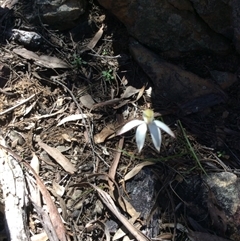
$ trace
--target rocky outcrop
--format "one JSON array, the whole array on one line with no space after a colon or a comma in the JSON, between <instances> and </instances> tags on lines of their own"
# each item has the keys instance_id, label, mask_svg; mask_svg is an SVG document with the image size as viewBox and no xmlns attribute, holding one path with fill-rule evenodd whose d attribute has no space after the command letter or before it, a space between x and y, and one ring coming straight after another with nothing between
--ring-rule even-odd
<instances>
[{"instance_id":1,"label":"rocky outcrop","mask_svg":"<svg viewBox=\"0 0 240 241\"><path fill-rule=\"evenodd\" d=\"M156 51L163 52L168 51L172 53L185 52L197 50L206 50L222 54L226 54L231 48L233 41L240 54L240 30L239 26L240 18L240 1L236 0L231 1L229 0L159 0L146 1L142 0L97 0L100 4L112 12L121 21L125 24L130 34L142 43Z\"/></svg>"},{"instance_id":2,"label":"rocky outcrop","mask_svg":"<svg viewBox=\"0 0 240 241\"><path fill-rule=\"evenodd\" d=\"M232 15L233 23L234 35L234 39L233 39L237 52L240 53L240 2L237 0L232 0L232 9L233 13Z\"/></svg>"},{"instance_id":3,"label":"rocky outcrop","mask_svg":"<svg viewBox=\"0 0 240 241\"><path fill-rule=\"evenodd\" d=\"M157 55L137 42L132 40L129 45L129 47L131 54L135 60L141 67L151 80L154 88L153 87L152 99L154 107L157 110L160 106L164 107L172 105L173 103L177 104L177 109L181 111L184 114L196 113L207 108L223 102L227 99L227 97L219 86L211 82L210 80L202 78L191 72L184 70L176 65L170 63L161 58Z\"/></svg>"}]
</instances>

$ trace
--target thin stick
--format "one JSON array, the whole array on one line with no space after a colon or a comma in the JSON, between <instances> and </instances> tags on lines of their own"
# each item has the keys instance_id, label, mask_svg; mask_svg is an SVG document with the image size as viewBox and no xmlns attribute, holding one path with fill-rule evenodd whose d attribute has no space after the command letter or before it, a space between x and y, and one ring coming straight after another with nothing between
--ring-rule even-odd
<instances>
[{"instance_id":1,"label":"thin stick","mask_svg":"<svg viewBox=\"0 0 240 241\"><path fill-rule=\"evenodd\" d=\"M8 109L0 113L0 116L12 111L18 107L24 104L36 96L36 94L33 94L33 95L24 100L16 105L12 107L11 107Z\"/></svg>"}]
</instances>

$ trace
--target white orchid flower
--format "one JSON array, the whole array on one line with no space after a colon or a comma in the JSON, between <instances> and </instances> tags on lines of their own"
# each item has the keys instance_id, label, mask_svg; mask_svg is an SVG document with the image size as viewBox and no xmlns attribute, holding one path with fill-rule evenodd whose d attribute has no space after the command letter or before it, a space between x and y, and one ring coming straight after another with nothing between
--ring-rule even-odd
<instances>
[{"instance_id":1,"label":"white orchid flower","mask_svg":"<svg viewBox=\"0 0 240 241\"><path fill-rule=\"evenodd\" d=\"M119 130L118 135L120 135L130 130L135 127L137 127L136 132L136 141L139 153L142 149L145 141L147 129L149 129L153 143L155 147L160 152L160 148L162 139L161 133L161 129L173 137L175 137L174 133L172 131L167 125L162 122L158 120L154 120L154 114L153 110L149 109L147 109L143 111L143 120L138 120L136 119L131 121L124 125L120 131Z\"/></svg>"}]
</instances>

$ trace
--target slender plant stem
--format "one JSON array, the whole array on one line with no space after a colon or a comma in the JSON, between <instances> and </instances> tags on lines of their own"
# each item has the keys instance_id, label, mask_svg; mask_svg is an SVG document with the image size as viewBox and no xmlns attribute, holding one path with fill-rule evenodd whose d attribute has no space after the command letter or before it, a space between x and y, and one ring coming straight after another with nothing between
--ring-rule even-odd
<instances>
[{"instance_id":1,"label":"slender plant stem","mask_svg":"<svg viewBox=\"0 0 240 241\"><path fill-rule=\"evenodd\" d=\"M187 144L188 148L190 151L193 157L196 161L198 165L204 173L205 174L207 175L206 171L204 169L201 164L201 163L194 150L194 149L191 144L183 127L180 120L178 120L178 123L180 127L184 137Z\"/></svg>"}]
</instances>

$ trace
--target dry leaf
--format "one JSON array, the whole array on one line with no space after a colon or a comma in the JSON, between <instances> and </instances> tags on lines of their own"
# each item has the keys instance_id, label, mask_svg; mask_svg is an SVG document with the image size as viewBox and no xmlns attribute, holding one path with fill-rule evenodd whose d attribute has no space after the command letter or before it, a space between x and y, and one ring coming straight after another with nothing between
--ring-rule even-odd
<instances>
[{"instance_id":1,"label":"dry leaf","mask_svg":"<svg viewBox=\"0 0 240 241\"><path fill-rule=\"evenodd\" d=\"M76 115L71 115L64 118L56 125L59 126L67 122L72 121L79 120L85 118L91 117L93 115L89 114L74 114Z\"/></svg>"},{"instance_id":2,"label":"dry leaf","mask_svg":"<svg viewBox=\"0 0 240 241\"><path fill-rule=\"evenodd\" d=\"M92 210L93 214L97 214L102 215L103 213L103 206L102 202L98 199L99 200L96 200L94 209L93 212Z\"/></svg>"},{"instance_id":3,"label":"dry leaf","mask_svg":"<svg viewBox=\"0 0 240 241\"><path fill-rule=\"evenodd\" d=\"M72 138L66 133L63 133L62 136L63 139L68 142L71 142Z\"/></svg>"},{"instance_id":4,"label":"dry leaf","mask_svg":"<svg viewBox=\"0 0 240 241\"><path fill-rule=\"evenodd\" d=\"M23 145L25 141L21 133L18 132L14 130L11 130L8 135L8 136L12 142L12 146L14 143L15 147L17 145Z\"/></svg>"},{"instance_id":5,"label":"dry leaf","mask_svg":"<svg viewBox=\"0 0 240 241\"><path fill-rule=\"evenodd\" d=\"M111 180L115 180L115 176L117 171L117 169L121 156L121 151L118 151L121 150L122 150L124 142L124 137L121 137L118 144L118 150L117 150L115 151L114 158L111 164L109 171L109 176L110 178L108 182L109 184L109 192L112 197L114 197L114 196L113 192L116 186L115 186L113 181ZM117 198L119 199L120 202L121 200L121 198ZM124 206L125 207L123 204L122 207Z\"/></svg>"},{"instance_id":6,"label":"dry leaf","mask_svg":"<svg viewBox=\"0 0 240 241\"><path fill-rule=\"evenodd\" d=\"M32 156L31 163L30 164L33 169L34 169L37 174L39 174L39 168L40 170L39 165L39 160L35 153L33 153L33 158Z\"/></svg>"},{"instance_id":7,"label":"dry leaf","mask_svg":"<svg viewBox=\"0 0 240 241\"><path fill-rule=\"evenodd\" d=\"M103 32L104 25L102 25L102 26L95 35L92 40L88 43L87 48L89 49L93 49L96 45L102 36Z\"/></svg>"},{"instance_id":8,"label":"dry leaf","mask_svg":"<svg viewBox=\"0 0 240 241\"><path fill-rule=\"evenodd\" d=\"M130 241L133 240L128 237L128 236L124 236L122 240L123 241Z\"/></svg>"},{"instance_id":9,"label":"dry leaf","mask_svg":"<svg viewBox=\"0 0 240 241\"><path fill-rule=\"evenodd\" d=\"M128 79L127 81L126 76L123 76L121 80L122 85L126 86L128 83Z\"/></svg>"},{"instance_id":10,"label":"dry leaf","mask_svg":"<svg viewBox=\"0 0 240 241\"><path fill-rule=\"evenodd\" d=\"M141 90L140 89L136 89L136 88L132 86L128 86L124 92L121 96L121 98L128 98L137 93Z\"/></svg>"},{"instance_id":11,"label":"dry leaf","mask_svg":"<svg viewBox=\"0 0 240 241\"><path fill-rule=\"evenodd\" d=\"M48 154L44 151L43 150L40 154L40 159L47 164L54 167L55 168L57 168L57 164L51 160Z\"/></svg>"},{"instance_id":12,"label":"dry leaf","mask_svg":"<svg viewBox=\"0 0 240 241\"><path fill-rule=\"evenodd\" d=\"M34 108L37 102L36 100L35 102L33 102L30 106L25 109L25 113L23 115L25 116L30 113L30 112L33 108L33 106Z\"/></svg>"},{"instance_id":13,"label":"dry leaf","mask_svg":"<svg viewBox=\"0 0 240 241\"><path fill-rule=\"evenodd\" d=\"M80 96L80 101L83 106L89 109L91 109L95 103L96 102L92 99L91 95L85 95L81 97Z\"/></svg>"},{"instance_id":14,"label":"dry leaf","mask_svg":"<svg viewBox=\"0 0 240 241\"><path fill-rule=\"evenodd\" d=\"M123 237L124 237L123 240L127 240L129 239L128 236L124 236L129 234L125 232L127 231L123 226L117 230L112 239L114 241L119 239ZM131 224L134 224L137 218L132 218L128 220ZM134 226L136 227L135 224ZM139 228L141 228L140 226Z\"/></svg>"},{"instance_id":15,"label":"dry leaf","mask_svg":"<svg viewBox=\"0 0 240 241\"><path fill-rule=\"evenodd\" d=\"M39 146L45 150L51 157L55 159L55 161L61 165L65 171L70 172L68 173L72 174L77 170L73 165L58 149L51 147L39 140L38 142Z\"/></svg>"},{"instance_id":16,"label":"dry leaf","mask_svg":"<svg viewBox=\"0 0 240 241\"><path fill-rule=\"evenodd\" d=\"M31 176L27 174L26 175L26 180L28 184L29 196L32 202L33 202L39 206L43 205L42 204L42 198L39 188L37 187L35 182L33 181ZM29 171L30 173L32 172L30 171Z\"/></svg>"},{"instance_id":17,"label":"dry leaf","mask_svg":"<svg viewBox=\"0 0 240 241\"><path fill-rule=\"evenodd\" d=\"M58 196L62 197L65 191L65 188L54 181L52 183L54 191L55 191Z\"/></svg>"},{"instance_id":18,"label":"dry leaf","mask_svg":"<svg viewBox=\"0 0 240 241\"><path fill-rule=\"evenodd\" d=\"M32 236L31 237L31 241L47 241L48 240L48 236L47 236L46 232L41 232L43 233L36 234Z\"/></svg>"},{"instance_id":19,"label":"dry leaf","mask_svg":"<svg viewBox=\"0 0 240 241\"><path fill-rule=\"evenodd\" d=\"M140 172L142 168L146 166L152 165L156 164L154 162L146 161L147 162L143 162L135 166L130 172L125 175L124 180L125 181L129 180L130 179Z\"/></svg>"},{"instance_id":20,"label":"dry leaf","mask_svg":"<svg viewBox=\"0 0 240 241\"><path fill-rule=\"evenodd\" d=\"M138 95L135 101L139 100L142 96L143 95L145 90L145 86L144 86L139 90Z\"/></svg>"},{"instance_id":21,"label":"dry leaf","mask_svg":"<svg viewBox=\"0 0 240 241\"><path fill-rule=\"evenodd\" d=\"M149 87L149 88L145 90L146 94L147 97L151 98L152 94L152 87Z\"/></svg>"},{"instance_id":22,"label":"dry leaf","mask_svg":"<svg viewBox=\"0 0 240 241\"><path fill-rule=\"evenodd\" d=\"M108 137L115 133L115 128L113 124L108 124L107 126L102 129L102 131L94 136L94 142L97 144L104 142Z\"/></svg>"},{"instance_id":23,"label":"dry leaf","mask_svg":"<svg viewBox=\"0 0 240 241\"><path fill-rule=\"evenodd\" d=\"M118 240L124 237L126 234L120 227L115 233L112 238L113 241Z\"/></svg>"},{"instance_id":24,"label":"dry leaf","mask_svg":"<svg viewBox=\"0 0 240 241\"><path fill-rule=\"evenodd\" d=\"M34 60L36 64L48 68L70 68L70 67L67 63L60 59L59 58L45 55L40 55L40 56L31 51L28 50L24 48L17 48L13 49L14 54L15 53L26 59L30 60Z\"/></svg>"},{"instance_id":25,"label":"dry leaf","mask_svg":"<svg viewBox=\"0 0 240 241\"><path fill-rule=\"evenodd\" d=\"M128 202L124 197L120 197L122 198L119 200L121 200L120 204L124 211L128 213L131 217L132 218L135 220L137 220L137 217L138 219L141 213L136 211L135 209L130 202ZM124 203L124 208L123 206L122 203L123 205Z\"/></svg>"},{"instance_id":26,"label":"dry leaf","mask_svg":"<svg viewBox=\"0 0 240 241\"><path fill-rule=\"evenodd\" d=\"M58 145L56 148L62 153L67 151L71 149L73 147L66 145Z\"/></svg>"}]
</instances>

